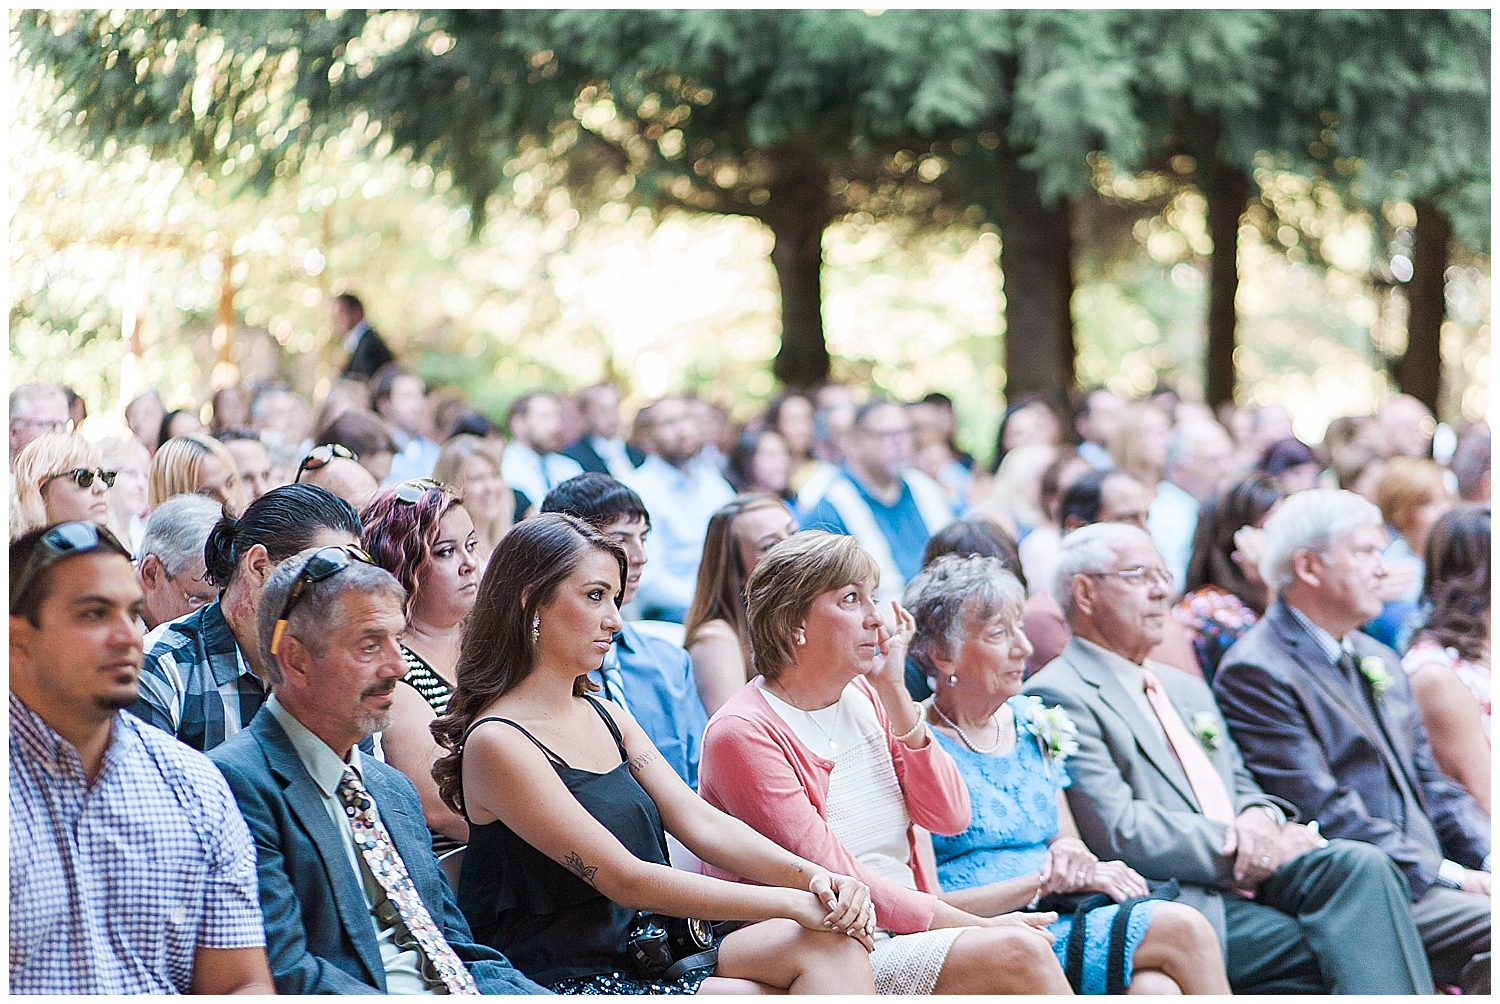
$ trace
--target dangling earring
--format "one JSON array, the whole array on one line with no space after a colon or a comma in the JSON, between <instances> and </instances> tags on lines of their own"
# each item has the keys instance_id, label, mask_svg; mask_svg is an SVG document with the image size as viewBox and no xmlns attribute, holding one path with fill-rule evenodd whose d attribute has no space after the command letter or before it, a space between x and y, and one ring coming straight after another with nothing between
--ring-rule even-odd
<instances>
[{"instance_id":1,"label":"dangling earring","mask_svg":"<svg viewBox=\"0 0 1500 1004\"><path fill-rule=\"evenodd\" d=\"M957 685L958 681L956 674L950 673L947 679L948 686L953 687Z\"/></svg>"},{"instance_id":2,"label":"dangling earring","mask_svg":"<svg viewBox=\"0 0 1500 1004\"><path fill-rule=\"evenodd\" d=\"M537 643L539 639L539 631L540 621L539 614L534 615L531 634L533 643Z\"/></svg>"}]
</instances>

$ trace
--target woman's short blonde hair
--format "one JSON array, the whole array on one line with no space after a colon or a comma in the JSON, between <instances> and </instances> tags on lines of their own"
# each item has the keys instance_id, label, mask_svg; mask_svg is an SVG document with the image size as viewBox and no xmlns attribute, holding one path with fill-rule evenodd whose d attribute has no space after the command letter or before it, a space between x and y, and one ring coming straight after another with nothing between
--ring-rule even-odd
<instances>
[{"instance_id":1,"label":"woman's short blonde hair","mask_svg":"<svg viewBox=\"0 0 1500 1004\"><path fill-rule=\"evenodd\" d=\"M1409 533L1418 510L1424 505L1450 498L1451 494L1444 480L1444 470L1433 460L1398 456L1388 460L1376 488L1374 501L1380 509L1383 519L1404 537Z\"/></svg>"},{"instance_id":2,"label":"woman's short blonde hair","mask_svg":"<svg viewBox=\"0 0 1500 1004\"><path fill-rule=\"evenodd\" d=\"M234 458L224 446L216 440L205 436L189 435L169 439L159 447L152 461L148 483L148 505L152 509L174 495L197 493L203 458L212 455L239 479L239 471Z\"/></svg>"},{"instance_id":3,"label":"woman's short blonde hair","mask_svg":"<svg viewBox=\"0 0 1500 1004\"><path fill-rule=\"evenodd\" d=\"M852 536L809 530L794 534L764 553L745 586L753 666L768 680L774 680L787 665L795 661L795 633L819 595L839 587L868 580L878 584L879 567Z\"/></svg>"},{"instance_id":4,"label":"woman's short blonde hair","mask_svg":"<svg viewBox=\"0 0 1500 1004\"><path fill-rule=\"evenodd\" d=\"M42 483L52 476L80 468L98 469L103 465L100 449L76 433L57 432L43 434L22 449L15 459L14 468L17 518L11 520L11 537L48 524L42 492Z\"/></svg>"}]
</instances>

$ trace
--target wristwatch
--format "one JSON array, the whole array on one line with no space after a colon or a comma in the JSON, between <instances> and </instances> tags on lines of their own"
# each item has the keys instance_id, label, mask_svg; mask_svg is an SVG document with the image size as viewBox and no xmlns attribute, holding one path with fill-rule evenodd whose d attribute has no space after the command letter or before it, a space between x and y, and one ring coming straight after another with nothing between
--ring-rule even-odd
<instances>
[{"instance_id":1,"label":"wristwatch","mask_svg":"<svg viewBox=\"0 0 1500 1004\"><path fill-rule=\"evenodd\" d=\"M1267 803L1257 803L1252 807L1261 809L1270 814L1278 829L1287 822L1287 818L1284 812L1278 807L1273 804Z\"/></svg>"}]
</instances>

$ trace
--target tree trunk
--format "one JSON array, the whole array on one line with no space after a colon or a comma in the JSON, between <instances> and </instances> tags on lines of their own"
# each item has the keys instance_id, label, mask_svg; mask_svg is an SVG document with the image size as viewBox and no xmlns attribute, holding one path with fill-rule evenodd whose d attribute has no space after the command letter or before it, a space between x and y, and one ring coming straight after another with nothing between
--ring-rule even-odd
<instances>
[{"instance_id":1,"label":"tree trunk","mask_svg":"<svg viewBox=\"0 0 1500 1004\"><path fill-rule=\"evenodd\" d=\"M997 156L997 196L994 204L995 220L1001 231L1000 263L1006 300L1005 397L1011 403L1028 394L1039 394L1066 412L1075 381L1075 352L1070 304L1073 288L1071 218L1066 198L1049 207L1042 202L1039 175L1020 166L1015 153L1003 141Z\"/></svg>"},{"instance_id":2,"label":"tree trunk","mask_svg":"<svg viewBox=\"0 0 1500 1004\"><path fill-rule=\"evenodd\" d=\"M1413 274L1407 290L1409 309L1407 349L1394 369L1400 390L1419 399L1437 414L1441 387L1441 328L1445 314L1444 286L1452 229L1446 214L1430 201L1419 199L1414 202L1418 217L1414 235Z\"/></svg>"},{"instance_id":3,"label":"tree trunk","mask_svg":"<svg viewBox=\"0 0 1500 1004\"><path fill-rule=\"evenodd\" d=\"M1213 246L1210 269L1205 370L1205 400L1212 409L1233 401L1236 379L1234 356L1237 317L1235 306L1238 284L1237 243L1239 224L1252 193L1251 181L1243 171L1214 156L1209 163L1205 187L1209 233Z\"/></svg>"},{"instance_id":4,"label":"tree trunk","mask_svg":"<svg viewBox=\"0 0 1500 1004\"><path fill-rule=\"evenodd\" d=\"M831 363L825 342L821 308L822 237L833 216L827 168L811 150L798 146L783 146L768 152L773 164L769 195L762 217L775 236L771 257L781 290L782 314L781 345L772 368L775 376L788 388L805 388L828 377Z\"/></svg>"}]
</instances>

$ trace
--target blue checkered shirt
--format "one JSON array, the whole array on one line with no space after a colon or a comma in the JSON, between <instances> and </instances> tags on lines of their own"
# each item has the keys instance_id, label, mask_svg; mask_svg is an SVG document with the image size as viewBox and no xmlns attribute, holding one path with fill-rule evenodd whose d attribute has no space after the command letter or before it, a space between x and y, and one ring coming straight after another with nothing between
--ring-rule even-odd
<instances>
[{"instance_id":1,"label":"blue checkered shirt","mask_svg":"<svg viewBox=\"0 0 1500 1004\"><path fill-rule=\"evenodd\" d=\"M206 753L249 724L269 694L258 677L250 670L217 600L184 617L158 626L145 639L146 652L140 682L140 700L129 710L148 723L175 735L183 742Z\"/></svg>"},{"instance_id":2,"label":"blue checkered shirt","mask_svg":"<svg viewBox=\"0 0 1500 1004\"><path fill-rule=\"evenodd\" d=\"M10 936L9 991L14 994L181 994L190 990L196 949L236 949L265 945L254 846L227 782L207 758L121 712L116 714L101 770L90 787L77 752L12 692L10 699Z\"/></svg>"}]
</instances>

